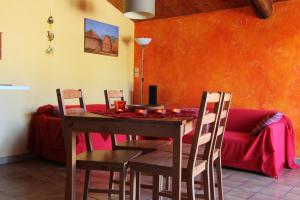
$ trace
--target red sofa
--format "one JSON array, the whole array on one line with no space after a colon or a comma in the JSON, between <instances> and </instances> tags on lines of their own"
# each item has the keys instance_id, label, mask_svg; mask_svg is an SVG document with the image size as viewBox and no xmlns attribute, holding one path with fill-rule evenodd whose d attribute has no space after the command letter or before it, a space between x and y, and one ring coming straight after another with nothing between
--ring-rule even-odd
<instances>
[{"instance_id":1,"label":"red sofa","mask_svg":"<svg viewBox=\"0 0 300 200\"><path fill-rule=\"evenodd\" d=\"M222 162L223 166L231 167L241 169L258 172L271 177L278 178L280 171L283 167L294 169L298 167L294 161L295 156L294 133L292 123L285 115L280 121L272 124L260 132L258 136L253 136L249 134L264 117L273 113L273 111L259 110L235 109L230 109L227 125L222 148ZM189 134L183 138L183 141L187 143L192 143L193 134Z\"/></svg>"},{"instance_id":2,"label":"red sofa","mask_svg":"<svg viewBox=\"0 0 300 200\"><path fill-rule=\"evenodd\" d=\"M257 136L252 136L249 134L262 118L274 112L270 111L255 110L235 109L231 109L230 111L222 149L222 158L223 166L231 167L258 172L273 177L278 177L281 169L284 167L291 168L298 168L294 161L294 134L291 121L287 117L283 117L280 121L269 126L265 129ZM65 157L64 141L62 135L60 120L57 114L55 107L51 105L47 105L39 108L33 116L29 132L29 148L36 156L57 162L64 163ZM101 133L91 133L93 146L96 150L105 149L111 149L111 141L109 136ZM76 146L77 154L86 151L84 135L80 133L77 137ZM106 109L105 105L96 104L94 105L87 105L87 110L91 112L98 111ZM187 135L183 138L183 142L188 143L192 143L193 139L193 133ZM124 136L118 135L117 138L120 141L125 140Z\"/></svg>"},{"instance_id":3,"label":"red sofa","mask_svg":"<svg viewBox=\"0 0 300 200\"><path fill-rule=\"evenodd\" d=\"M59 118L58 113L58 108L51 105L45 105L38 108L36 112L33 116L31 122L29 130L29 140L28 144L29 149L33 152L36 157L45 159L61 163L65 163L65 154L64 141L62 133L60 116ZM91 133L92 142L94 150L107 150L111 149L111 139L108 135L99 133ZM78 134L76 140L76 150L77 154L84 152L86 149L84 134ZM95 112L106 109L106 106L102 104L95 104L91 105L87 105L87 111L91 112ZM126 137L121 135L117 136L118 141L122 141L126 139Z\"/></svg>"}]
</instances>

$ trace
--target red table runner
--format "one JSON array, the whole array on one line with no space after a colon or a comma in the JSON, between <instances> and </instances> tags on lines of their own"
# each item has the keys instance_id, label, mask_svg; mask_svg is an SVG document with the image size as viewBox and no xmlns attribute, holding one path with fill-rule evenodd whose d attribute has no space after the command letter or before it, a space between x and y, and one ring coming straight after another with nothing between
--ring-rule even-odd
<instances>
[{"instance_id":1,"label":"red table runner","mask_svg":"<svg viewBox=\"0 0 300 200\"><path fill-rule=\"evenodd\" d=\"M195 119L198 117L199 108L183 108L180 113L174 113L173 114L172 109L166 109L166 113L165 114L161 114L149 111L148 112L146 115L138 114L133 111L126 110L126 111L119 113L118 113L114 110L106 110L93 112L93 113L111 117L120 118L132 118L136 119L141 118L145 118L149 119L154 118L177 118L184 117L182 118L191 117Z\"/></svg>"}]
</instances>

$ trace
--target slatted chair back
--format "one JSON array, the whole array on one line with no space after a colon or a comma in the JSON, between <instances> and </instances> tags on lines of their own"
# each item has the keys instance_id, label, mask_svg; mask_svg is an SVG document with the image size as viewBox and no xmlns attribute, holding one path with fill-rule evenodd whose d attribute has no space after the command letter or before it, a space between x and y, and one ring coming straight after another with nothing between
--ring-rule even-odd
<instances>
[{"instance_id":1,"label":"slatted chair back","mask_svg":"<svg viewBox=\"0 0 300 200\"><path fill-rule=\"evenodd\" d=\"M65 115L75 113L86 112L86 107L82 90L80 89L77 90L73 89L67 89L63 90L61 89L57 89L56 91L58 100L59 110L62 118ZM66 108L65 101L68 99L78 99L80 107L78 108Z\"/></svg>"},{"instance_id":2,"label":"slatted chair back","mask_svg":"<svg viewBox=\"0 0 300 200\"><path fill-rule=\"evenodd\" d=\"M115 108L114 101L120 101L118 100L124 101L124 94L123 90L104 90L105 99L106 103L106 108L109 109L113 109ZM118 144L115 133L114 135L113 133L111 138L112 140L112 148L115 149ZM135 140L137 139L136 136L128 135L126 135L127 140Z\"/></svg>"},{"instance_id":3,"label":"slatted chair back","mask_svg":"<svg viewBox=\"0 0 300 200\"><path fill-rule=\"evenodd\" d=\"M224 93L221 107L220 111L220 115L219 115L217 132L215 140L214 149L221 149L224 135L226 127L227 121L228 116L231 103L232 95L231 93Z\"/></svg>"},{"instance_id":4,"label":"slatted chair back","mask_svg":"<svg viewBox=\"0 0 300 200\"><path fill-rule=\"evenodd\" d=\"M75 90L77 89L67 89L61 90L63 89L57 89L56 91L59 109L62 120L63 120L64 116L68 114L78 113L82 113L87 111L83 93L81 89ZM78 99L79 101L79 108L67 108L65 102L65 100L75 100L73 99ZM88 151L92 151L92 144L89 135L89 133L85 133L86 146Z\"/></svg>"},{"instance_id":5,"label":"slatted chair back","mask_svg":"<svg viewBox=\"0 0 300 200\"><path fill-rule=\"evenodd\" d=\"M220 112L222 100L223 93L215 93L203 92L200 106L198 118L196 123L194 139L192 145L188 163L188 170L192 173L196 175L200 172L197 165L197 159L198 151L200 146L204 146L204 153L201 159L204 160L210 161L210 155L212 154L213 144L214 146L213 140L216 133L218 118ZM207 132L204 127L208 127Z\"/></svg>"},{"instance_id":6,"label":"slatted chair back","mask_svg":"<svg viewBox=\"0 0 300 200\"><path fill-rule=\"evenodd\" d=\"M113 109L115 107L114 102L114 101L118 101L119 100L124 101L124 94L123 90L104 90L104 92L106 104L107 109Z\"/></svg>"}]
</instances>

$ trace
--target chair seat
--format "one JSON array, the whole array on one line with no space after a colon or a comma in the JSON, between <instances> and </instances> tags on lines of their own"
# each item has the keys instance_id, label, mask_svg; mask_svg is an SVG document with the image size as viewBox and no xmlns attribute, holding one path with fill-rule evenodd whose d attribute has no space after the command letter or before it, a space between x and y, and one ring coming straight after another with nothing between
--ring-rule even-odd
<instances>
[{"instance_id":1,"label":"chair seat","mask_svg":"<svg viewBox=\"0 0 300 200\"><path fill-rule=\"evenodd\" d=\"M132 150L97 150L99 151L85 152L78 155L77 154L76 164L78 168L82 169L86 169L93 168L93 169L97 168L101 169L104 168L108 166L113 166L118 167L118 166L122 167L128 163L128 161L137 157L142 153L142 151Z\"/></svg>"},{"instance_id":2,"label":"chair seat","mask_svg":"<svg viewBox=\"0 0 300 200\"><path fill-rule=\"evenodd\" d=\"M120 149L138 150L142 150L145 154L145 152L150 152L161 149L171 143L170 141L154 140L129 140L125 141L118 143L117 148Z\"/></svg>"},{"instance_id":3,"label":"chair seat","mask_svg":"<svg viewBox=\"0 0 300 200\"><path fill-rule=\"evenodd\" d=\"M182 146L182 152L183 156L189 156L190 154L191 149L192 145L191 144L183 143ZM166 146L162 149L162 151L171 152L172 154L173 150L173 144L170 144ZM202 158L204 153L204 148L206 147L202 146L198 149L198 157L201 158ZM213 161L214 160L218 157L219 153L219 149L215 149L213 157Z\"/></svg>"},{"instance_id":4,"label":"chair seat","mask_svg":"<svg viewBox=\"0 0 300 200\"><path fill-rule=\"evenodd\" d=\"M191 146L192 146L191 144L183 143L182 144L182 153L188 155L190 154ZM170 144L166 146L161 150L168 152L171 152L172 154L173 150L173 144ZM199 149L199 153L201 151L202 154L204 150L205 149L201 150L203 149Z\"/></svg>"},{"instance_id":5,"label":"chair seat","mask_svg":"<svg viewBox=\"0 0 300 200\"><path fill-rule=\"evenodd\" d=\"M129 161L128 165L137 169L139 168L148 169L151 174L155 173L162 174L172 174L173 162L173 153L168 152L164 151L156 151L151 153L143 155ZM188 162L188 157L183 155L182 160L182 167L183 173L187 172ZM200 159L196 161L196 166L200 168L204 169L207 162L206 160L200 160Z\"/></svg>"}]
</instances>

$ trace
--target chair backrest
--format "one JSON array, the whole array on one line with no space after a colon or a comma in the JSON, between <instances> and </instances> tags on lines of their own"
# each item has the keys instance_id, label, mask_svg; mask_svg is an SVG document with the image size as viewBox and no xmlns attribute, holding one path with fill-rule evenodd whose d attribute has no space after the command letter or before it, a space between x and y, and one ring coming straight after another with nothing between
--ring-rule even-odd
<instances>
[{"instance_id":1,"label":"chair backrest","mask_svg":"<svg viewBox=\"0 0 300 200\"><path fill-rule=\"evenodd\" d=\"M63 89L58 89L56 90L58 102L60 114L61 116L62 117L67 114L75 113L86 112L86 107L82 90L80 89L77 90L73 89L69 89L61 90ZM79 108L67 108L64 101L68 99L78 99L79 101Z\"/></svg>"},{"instance_id":2,"label":"chair backrest","mask_svg":"<svg viewBox=\"0 0 300 200\"><path fill-rule=\"evenodd\" d=\"M118 101L119 100L124 101L124 94L123 90L104 90L105 99L106 103L106 108L109 109L113 109L115 108L114 101ZM113 134L111 135L112 143L112 148L115 149L118 144L118 142L115 134ZM126 139L128 140L132 140L132 139L136 140L137 139L136 136L126 135Z\"/></svg>"},{"instance_id":3,"label":"chair backrest","mask_svg":"<svg viewBox=\"0 0 300 200\"><path fill-rule=\"evenodd\" d=\"M197 174L197 165L196 163L198 152L200 146L204 146L203 160L210 161L212 152L214 144L213 140L216 134L217 127L218 123L218 119L220 112L222 101L223 93L219 92L220 93L215 93L203 92L201 100L198 118L196 123L194 139L192 145L188 163L188 169L193 172ZM208 128L208 132L203 131L205 126L209 127Z\"/></svg>"},{"instance_id":4,"label":"chair backrest","mask_svg":"<svg viewBox=\"0 0 300 200\"><path fill-rule=\"evenodd\" d=\"M222 103L220 111L220 113L218 121L217 133L215 137L214 148L215 149L221 149L224 135L226 127L229 111L231 103L232 95L231 93L224 93L223 96Z\"/></svg>"},{"instance_id":5,"label":"chair backrest","mask_svg":"<svg viewBox=\"0 0 300 200\"><path fill-rule=\"evenodd\" d=\"M75 113L82 113L87 111L83 93L81 89L75 90L77 89L67 89L61 90L63 89L57 89L56 91L60 114L62 119L63 119L65 115ZM65 102L65 100L70 100L73 99L78 99L79 101L79 107L71 108L67 108ZM89 135L89 133L85 133L85 137L86 145L88 151L92 151L92 144Z\"/></svg>"},{"instance_id":6,"label":"chair backrest","mask_svg":"<svg viewBox=\"0 0 300 200\"><path fill-rule=\"evenodd\" d=\"M104 90L104 92L106 104L107 109L113 109L115 107L114 102L114 101L119 100L124 101L124 94L123 90Z\"/></svg>"}]
</instances>

